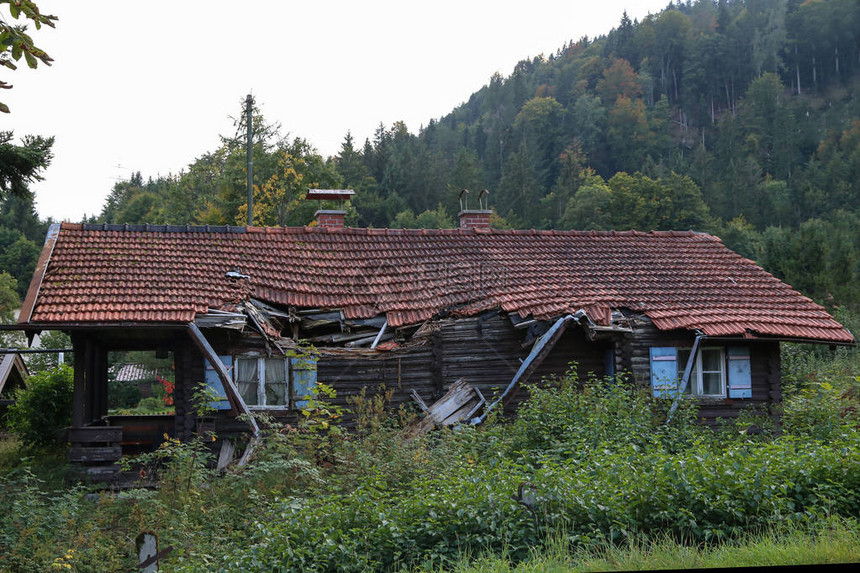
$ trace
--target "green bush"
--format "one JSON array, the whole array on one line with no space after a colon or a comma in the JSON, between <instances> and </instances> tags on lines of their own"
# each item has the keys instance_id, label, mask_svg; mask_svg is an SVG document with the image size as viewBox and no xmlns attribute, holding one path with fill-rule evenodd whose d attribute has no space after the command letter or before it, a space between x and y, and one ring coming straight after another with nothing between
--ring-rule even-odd
<instances>
[{"instance_id":1,"label":"green bush","mask_svg":"<svg viewBox=\"0 0 860 573\"><path fill-rule=\"evenodd\" d=\"M145 413L152 413L164 410L166 406L163 400L156 397L149 397L141 399L136 409Z\"/></svg>"},{"instance_id":2,"label":"green bush","mask_svg":"<svg viewBox=\"0 0 860 573\"><path fill-rule=\"evenodd\" d=\"M16 403L9 409L8 418L9 429L18 436L24 446L31 447L48 445L62 441L62 430L71 424L73 385L73 370L64 364L53 369L36 373L27 379L26 386L16 393Z\"/></svg>"},{"instance_id":3,"label":"green bush","mask_svg":"<svg viewBox=\"0 0 860 573\"><path fill-rule=\"evenodd\" d=\"M134 408L141 399L141 391L137 382L123 382L112 380L108 382L108 403L110 408L121 409L125 409Z\"/></svg>"},{"instance_id":4,"label":"green bush","mask_svg":"<svg viewBox=\"0 0 860 573\"><path fill-rule=\"evenodd\" d=\"M694 400L682 399L670 425L666 425L671 399L653 399L649 392L626 380L621 376L614 378L591 378L579 384L573 375L575 364L564 378L554 380L555 384L549 387L529 386L529 400L521 406L516 421L504 431L510 436L512 452L533 463L542 460L560 460L579 457L596 448L611 444L617 446L631 444L641 447L654 443L670 448L680 448L702 435L702 428L696 422L696 406Z\"/></svg>"}]
</instances>

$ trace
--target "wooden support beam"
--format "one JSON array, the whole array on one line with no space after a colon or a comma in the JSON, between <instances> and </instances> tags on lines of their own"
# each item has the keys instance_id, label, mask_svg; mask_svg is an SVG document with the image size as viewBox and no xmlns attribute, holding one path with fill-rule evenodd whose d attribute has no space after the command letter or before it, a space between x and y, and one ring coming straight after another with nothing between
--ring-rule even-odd
<instances>
[{"instance_id":1,"label":"wooden support beam","mask_svg":"<svg viewBox=\"0 0 860 573\"><path fill-rule=\"evenodd\" d=\"M575 319L573 315L569 315L560 319L542 336L536 342L532 351L515 376L513 381L504 395L502 401L503 406L507 406L515 396L520 387L524 384L543 362L552 350L565 331L569 323Z\"/></svg>"},{"instance_id":2,"label":"wooden support beam","mask_svg":"<svg viewBox=\"0 0 860 573\"><path fill-rule=\"evenodd\" d=\"M243 399L229 374L213 348L197 326L193 323L188 323L188 329L192 339L218 374L229 399L234 406L242 413L246 415L247 420L252 429L253 437L238 464L243 465L247 462L255 447L260 434L259 428L253 415Z\"/></svg>"},{"instance_id":3,"label":"wooden support beam","mask_svg":"<svg viewBox=\"0 0 860 573\"><path fill-rule=\"evenodd\" d=\"M215 351L199 329L194 323L189 323L188 328L192 339L201 351L206 359L213 367L218 374L227 394L228 399L236 408L239 412L247 415L255 436L259 434L259 428L249 408L242 398L236 386L228 372Z\"/></svg>"},{"instance_id":4,"label":"wooden support beam","mask_svg":"<svg viewBox=\"0 0 860 573\"><path fill-rule=\"evenodd\" d=\"M86 419L86 339L77 335L73 340L74 353L73 396L72 425L75 427L83 427L87 423Z\"/></svg>"}]
</instances>

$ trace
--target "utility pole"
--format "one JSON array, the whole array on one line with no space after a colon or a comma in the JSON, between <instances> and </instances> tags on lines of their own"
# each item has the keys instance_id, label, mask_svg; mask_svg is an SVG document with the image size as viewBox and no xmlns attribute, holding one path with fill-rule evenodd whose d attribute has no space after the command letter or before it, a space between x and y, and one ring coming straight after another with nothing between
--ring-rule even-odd
<instances>
[{"instance_id":1,"label":"utility pole","mask_svg":"<svg viewBox=\"0 0 860 573\"><path fill-rule=\"evenodd\" d=\"M254 100L251 94L248 94L246 98L246 121L247 135L246 139L247 153L247 226L253 226L253 215L252 211L253 205L253 173L252 150L253 145L252 138L252 108Z\"/></svg>"}]
</instances>

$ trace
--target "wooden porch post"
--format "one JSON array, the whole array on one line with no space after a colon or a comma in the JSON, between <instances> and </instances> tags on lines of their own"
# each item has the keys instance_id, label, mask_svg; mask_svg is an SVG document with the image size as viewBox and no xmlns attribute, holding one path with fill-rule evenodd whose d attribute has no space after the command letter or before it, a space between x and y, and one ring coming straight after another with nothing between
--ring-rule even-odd
<instances>
[{"instance_id":1,"label":"wooden porch post","mask_svg":"<svg viewBox=\"0 0 860 573\"><path fill-rule=\"evenodd\" d=\"M107 411L107 351L100 345L85 335L73 335L72 340L74 352L74 373L72 427L83 427L101 418Z\"/></svg>"},{"instance_id":2,"label":"wooden porch post","mask_svg":"<svg viewBox=\"0 0 860 573\"><path fill-rule=\"evenodd\" d=\"M73 335L72 340L74 352L74 375L72 425L74 427L82 427L87 424L88 417L87 406L88 402L87 391L87 370L89 346L86 339L79 335Z\"/></svg>"}]
</instances>

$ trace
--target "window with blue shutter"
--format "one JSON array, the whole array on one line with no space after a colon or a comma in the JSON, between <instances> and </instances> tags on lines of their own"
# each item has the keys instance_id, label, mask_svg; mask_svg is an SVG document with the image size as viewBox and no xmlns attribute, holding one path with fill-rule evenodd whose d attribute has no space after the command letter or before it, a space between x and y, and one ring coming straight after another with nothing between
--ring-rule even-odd
<instances>
[{"instance_id":1,"label":"window with blue shutter","mask_svg":"<svg viewBox=\"0 0 860 573\"><path fill-rule=\"evenodd\" d=\"M317 371L316 358L312 356L271 358L253 354L233 356L219 356L223 364L230 370L242 398L251 409L300 409L305 407L317 380ZM205 360L205 382L220 399L210 404L213 409L227 410L231 408L217 370Z\"/></svg>"},{"instance_id":2,"label":"window with blue shutter","mask_svg":"<svg viewBox=\"0 0 860 573\"><path fill-rule=\"evenodd\" d=\"M317 380L317 373L316 358L308 356L309 357L298 357L290 359L293 385L293 409L301 409L305 407Z\"/></svg>"},{"instance_id":3,"label":"window with blue shutter","mask_svg":"<svg viewBox=\"0 0 860 573\"><path fill-rule=\"evenodd\" d=\"M651 347L650 352L651 374L651 384L654 397L669 396L673 396L677 388L678 380L677 349L673 347Z\"/></svg>"},{"instance_id":4,"label":"window with blue shutter","mask_svg":"<svg viewBox=\"0 0 860 573\"><path fill-rule=\"evenodd\" d=\"M217 370L208 360L204 358L205 370L204 377L205 383L218 397L218 399L210 403L210 407L217 410L229 410L231 407L224 387ZM219 356L219 358L229 371L232 366L232 356L227 355L223 356Z\"/></svg>"},{"instance_id":5,"label":"window with blue shutter","mask_svg":"<svg viewBox=\"0 0 860 573\"><path fill-rule=\"evenodd\" d=\"M729 398L752 398L751 370L750 353L749 347L728 347L727 351L728 365L728 392Z\"/></svg>"}]
</instances>

